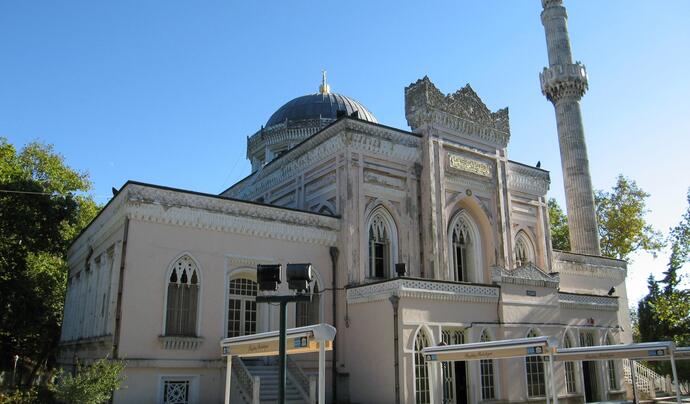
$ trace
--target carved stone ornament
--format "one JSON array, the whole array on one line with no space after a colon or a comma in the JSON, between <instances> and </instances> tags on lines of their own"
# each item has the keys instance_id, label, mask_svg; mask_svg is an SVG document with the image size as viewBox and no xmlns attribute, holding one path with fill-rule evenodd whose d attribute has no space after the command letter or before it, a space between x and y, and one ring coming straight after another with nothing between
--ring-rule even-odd
<instances>
[{"instance_id":1,"label":"carved stone ornament","mask_svg":"<svg viewBox=\"0 0 690 404\"><path fill-rule=\"evenodd\" d=\"M451 168L475 174L481 176L487 177L491 177L492 173L490 165L486 163L477 160L471 159L455 154L449 153L448 156L449 165Z\"/></svg>"},{"instance_id":2,"label":"carved stone ornament","mask_svg":"<svg viewBox=\"0 0 690 404\"><path fill-rule=\"evenodd\" d=\"M508 109L504 108L492 113L474 91L469 84L452 94L444 95L435 86L427 76L405 88L405 106L407 122L414 130L426 123L436 124L463 135L474 137L481 141L490 143L500 147L506 147L510 136Z\"/></svg>"}]
</instances>

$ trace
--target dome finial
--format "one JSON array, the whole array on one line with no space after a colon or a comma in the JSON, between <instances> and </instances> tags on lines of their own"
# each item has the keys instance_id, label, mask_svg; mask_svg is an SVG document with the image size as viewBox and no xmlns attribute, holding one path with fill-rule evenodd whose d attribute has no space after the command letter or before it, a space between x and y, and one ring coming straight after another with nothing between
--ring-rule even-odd
<instances>
[{"instance_id":1,"label":"dome finial","mask_svg":"<svg viewBox=\"0 0 690 404\"><path fill-rule=\"evenodd\" d=\"M322 83L319 88L319 93L322 94L329 94L330 92L330 87L327 83L327 74L326 70L322 70Z\"/></svg>"}]
</instances>

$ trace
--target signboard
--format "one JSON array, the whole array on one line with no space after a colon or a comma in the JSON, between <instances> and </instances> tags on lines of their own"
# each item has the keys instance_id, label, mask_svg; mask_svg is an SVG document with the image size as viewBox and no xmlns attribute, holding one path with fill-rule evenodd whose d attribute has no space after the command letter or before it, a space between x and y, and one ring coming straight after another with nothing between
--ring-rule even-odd
<instances>
[{"instance_id":1,"label":"signboard","mask_svg":"<svg viewBox=\"0 0 690 404\"><path fill-rule=\"evenodd\" d=\"M557 361L579 361L600 360L623 359L647 359L651 360L668 358L670 354L668 348L648 349L619 349L615 346L611 346L611 349L582 351L571 351L567 349L559 350L553 358Z\"/></svg>"},{"instance_id":2,"label":"signboard","mask_svg":"<svg viewBox=\"0 0 690 404\"><path fill-rule=\"evenodd\" d=\"M491 177L491 168L489 164L477 160L471 159L455 154L449 153L448 156L449 162L449 166L455 169L472 173L478 175L487 177Z\"/></svg>"},{"instance_id":3,"label":"signboard","mask_svg":"<svg viewBox=\"0 0 690 404\"><path fill-rule=\"evenodd\" d=\"M269 340L253 342L249 341L244 343L239 343L222 347L222 355L226 356L229 354L233 356L245 357L264 356L274 356L279 354L279 342L276 338L275 340ZM299 337L288 337L286 340L286 354L295 354L315 352L319 352L319 342L312 337L303 336ZM332 350L332 341L325 341L325 350Z\"/></svg>"},{"instance_id":4,"label":"signboard","mask_svg":"<svg viewBox=\"0 0 690 404\"><path fill-rule=\"evenodd\" d=\"M426 361L461 361L474 360L497 359L520 357L539 355L545 355L544 347L540 346L526 347L515 347L500 349L470 350L465 351L461 350L444 352L437 352L425 355Z\"/></svg>"}]
</instances>

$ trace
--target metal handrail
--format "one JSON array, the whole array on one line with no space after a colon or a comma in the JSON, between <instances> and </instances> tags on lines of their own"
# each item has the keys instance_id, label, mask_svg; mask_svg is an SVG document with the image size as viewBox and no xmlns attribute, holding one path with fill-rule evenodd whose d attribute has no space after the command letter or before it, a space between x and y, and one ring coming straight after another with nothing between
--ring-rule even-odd
<instances>
[{"instance_id":1,"label":"metal handrail","mask_svg":"<svg viewBox=\"0 0 690 404\"><path fill-rule=\"evenodd\" d=\"M298 388L301 392L304 398L309 399L310 384L309 379L295 361L288 355L287 360L288 373L292 378Z\"/></svg>"},{"instance_id":2,"label":"metal handrail","mask_svg":"<svg viewBox=\"0 0 690 404\"><path fill-rule=\"evenodd\" d=\"M239 386L243 394L248 398L250 402L254 401L253 393L254 391L254 380L251 374L241 359L233 355L232 360L232 370Z\"/></svg>"}]
</instances>

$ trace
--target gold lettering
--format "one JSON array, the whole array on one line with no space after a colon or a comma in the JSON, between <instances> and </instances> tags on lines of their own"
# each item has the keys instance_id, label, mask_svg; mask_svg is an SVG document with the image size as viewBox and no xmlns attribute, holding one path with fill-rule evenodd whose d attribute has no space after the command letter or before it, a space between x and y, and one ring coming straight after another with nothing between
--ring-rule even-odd
<instances>
[{"instance_id":1,"label":"gold lettering","mask_svg":"<svg viewBox=\"0 0 690 404\"><path fill-rule=\"evenodd\" d=\"M451 168L452 168L482 176L491 177L491 170L489 164L475 160L466 158L459 155L453 154L448 154L449 158L449 164Z\"/></svg>"}]
</instances>

